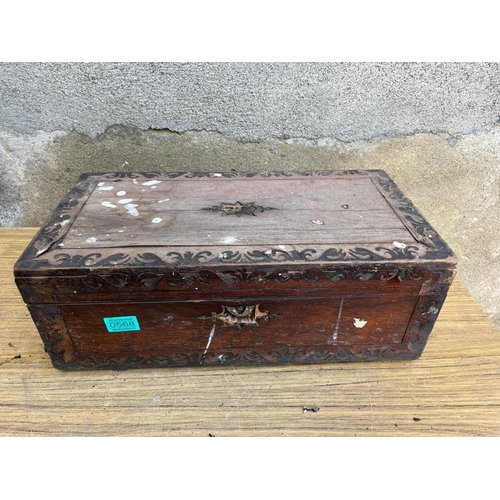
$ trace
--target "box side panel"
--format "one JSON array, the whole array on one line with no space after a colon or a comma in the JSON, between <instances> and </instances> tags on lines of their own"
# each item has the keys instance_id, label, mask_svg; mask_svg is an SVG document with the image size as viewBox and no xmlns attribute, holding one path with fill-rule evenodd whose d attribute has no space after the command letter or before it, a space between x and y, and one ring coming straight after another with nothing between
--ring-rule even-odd
<instances>
[{"instance_id":1,"label":"box side panel","mask_svg":"<svg viewBox=\"0 0 500 500\"><path fill-rule=\"evenodd\" d=\"M448 291L456 274L456 268L436 270L434 274L434 279L423 287L410 320L408 327L403 339L403 343L418 357L422 354L428 340L430 334L438 318L439 314L446 299Z\"/></svg>"}]
</instances>

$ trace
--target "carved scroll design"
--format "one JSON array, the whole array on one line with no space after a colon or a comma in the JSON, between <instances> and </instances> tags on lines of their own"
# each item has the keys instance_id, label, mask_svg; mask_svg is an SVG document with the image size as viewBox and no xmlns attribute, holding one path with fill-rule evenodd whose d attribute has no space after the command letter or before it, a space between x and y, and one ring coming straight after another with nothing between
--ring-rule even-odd
<instances>
[{"instance_id":1,"label":"carved scroll design","mask_svg":"<svg viewBox=\"0 0 500 500\"><path fill-rule=\"evenodd\" d=\"M370 361L405 359L414 359L419 356L403 344L365 347L355 346L348 348L344 346L338 348L304 350L302 347L289 347L259 352L251 350L225 351L215 351L204 354L201 352L189 354L180 353L168 355L161 354L125 356L91 357L76 359L66 362L58 358L53 360L55 366L60 368L80 370L87 369L104 369L157 368L180 366L199 366L203 360L203 365L251 365L274 364L307 364L341 362Z\"/></svg>"},{"instance_id":2,"label":"carved scroll design","mask_svg":"<svg viewBox=\"0 0 500 500\"><path fill-rule=\"evenodd\" d=\"M163 255L147 252L141 253L132 249L129 253L118 253L107 255L103 253L95 252L85 255L79 254L57 253L48 256L38 262L60 267L95 267L116 266L124 264L142 266L194 266L210 264L249 263L322 262L368 261L413 260L421 257L418 246L407 246L403 249L377 246L370 249L358 247L350 248L330 248L319 253L315 249L293 250L287 251L275 248L267 250L249 250L245 252L233 251L225 251L217 254L207 251L194 252L190 251L180 252L167 252Z\"/></svg>"},{"instance_id":3,"label":"carved scroll design","mask_svg":"<svg viewBox=\"0 0 500 500\"><path fill-rule=\"evenodd\" d=\"M103 282L117 288L123 288L129 285L129 276L123 273L112 273L107 275L103 275L96 273L90 273L81 279L82 283L88 287L94 289L98 289L103 287Z\"/></svg>"},{"instance_id":4,"label":"carved scroll design","mask_svg":"<svg viewBox=\"0 0 500 500\"><path fill-rule=\"evenodd\" d=\"M427 341L429 335L433 328L442 305L445 299L445 295L429 296L426 301L424 297L418 306L416 317L414 315L412 324L404 338L404 341L407 342L411 350L421 352Z\"/></svg>"},{"instance_id":5,"label":"carved scroll design","mask_svg":"<svg viewBox=\"0 0 500 500\"><path fill-rule=\"evenodd\" d=\"M427 282L429 285L425 295L421 295L417 303L417 305L410 321L410 325L404 337L404 341L414 353L421 353L434 326L440 311L446 299L448 291L456 273L456 269L444 269L434 275L434 279Z\"/></svg>"},{"instance_id":6,"label":"carved scroll design","mask_svg":"<svg viewBox=\"0 0 500 500\"><path fill-rule=\"evenodd\" d=\"M420 313L419 318L413 326L416 330L420 332L424 332L428 331L435 322L438 312L439 314L440 309L436 300L430 300L419 305L419 309Z\"/></svg>"},{"instance_id":7,"label":"carved scroll design","mask_svg":"<svg viewBox=\"0 0 500 500\"><path fill-rule=\"evenodd\" d=\"M94 290L111 287L120 289L131 286L139 286L152 287L163 281L170 286L177 286L184 285L191 286L195 284L210 285L219 280L229 285L246 281L257 283L263 283L271 281L278 283L284 283L288 281L299 281L303 280L313 283L323 279L327 279L334 283L347 280L358 281L367 281L375 279L385 282L396 280L401 282L406 280L417 281L428 279L430 275L429 270L423 267L393 266L382 268L363 266L344 266L339 268L290 269L273 270L269 271L245 269L228 269L219 271L210 269L195 271L170 270L164 273L146 272L127 270L106 274L95 272L89 273L86 277L79 278L84 285ZM66 278L60 287L67 288Z\"/></svg>"},{"instance_id":8,"label":"carved scroll design","mask_svg":"<svg viewBox=\"0 0 500 500\"><path fill-rule=\"evenodd\" d=\"M45 350L50 355L54 365L65 365L73 360L76 354L72 339L68 336L66 325L60 311L59 307L46 304L42 306L31 306L30 311L44 343Z\"/></svg>"},{"instance_id":9,"label":"carved scroll design","mask_svg":"<svg viewBox=\"0 0 500 500\"><path fill-rule=\"evenodd\" d=\"M405 196L391 178L381 176L377 178L377 182L383 189L389 199L395 202L395 208L401 212L402 220L410 231L417 237L417 240L432 248L436 248L436 239L440 240L438 235L422 215L416 208L411 200Z\"/></svg>"},{"instance_id":10,"label":"carved scroll design","mask_svg":"<svg viewBox=\"0 0 500 500\"><path fill-rule=\"evenodd\" d=\"M325 278L333 282L338 282L343 280L366 281L379 278L382 281L390 281L396 279L399 281L407 280L417 281L428 278L429 274L428 270L424 268L410 267L392 267L379 269L370 267L358 266L346 266L342 267L329 269L325 268L317 268L302 270L292 270L288 269L269 271L231 270L227 270L222 272L214 271L217 277L226 283L231 284L242 281L252 281L258 283L263 283L270 280L282 283L292 280L297 281L305 280L312 283Z\"/></svg>"},{"instance_id":11,"label":"carved scroll design","mask_svg":"<svg viewBox=\"0 0 500 500\"><path fill-rule=\"evenodd\" d=\"M281 249L257 250L252 250L242 253L235 251L226 251L219 255L213 260L217 261L220 260L224 262L246 262L265 263L272 262L305 261L336 262L340 261L355 260L361 260L365 261L376 260L388 260L401 258L412 259L418 257L418 247L414 246L407 246L403 249L377 246L373 250L359 247L349 248L330 248L319 254L316 250L310 248L299 251L295 250L287 251ZM179 255L177 263L184 264L185 260L184 257Z\"/></svg>"},{"instance_id":12,"label":"carved scroll design","mask_svg":"<svg viewBox=\"0 0 500 500\"><path fill-rule=\"evenodd\" d=\"M249 215L254 216L259 213L273 209L269 207L265 207L258 205L254 202L246 203L242 203L238 201L235 203L223 203L210 207L202 209L206 211L220 212L222 216L233 215L240 217L243 215Z\"/></svg>"},{"instance_id":13,"label":"carved scroll design","mask_svg":"<svg viewBox=\"0 0 500 500\"><path fill-rule=\"evenodd\" d=\"M110 285L116 288L124 288L133 284L134 283L147 287L151 287L157 284L166 275L152 272L141 272L137 274L126 272L121 272L106 274L101 274L93 272L81 278L82 283L86 286L93 289L100 289L106 284Z\"/></svg>"},{"instance_id":14,"label":"carved scroll design","mask_svg":"<svg viewBox=\"0 0 500 500\"><path fill-rule=\"evenodd\" d=\"M35 258L43 254L55 243L60 240L65 235L76 215L81 208L80 199L89 193L89 188L91 187L91 183L87 181L81 181L75 186L59 204L49 220L41 230L34 240L33 245L34 249L36 249Z\"/></svg>"},{"instance_id":15,"label":"carved scroll design","mask_svg":"<svg viewBox=\"0 0 500 500\"><path fill-rule=\"evenodd\" d=\"M281 171L259 172L238 172L234 171L217 173L209 172L163 172L165 173L151 172L142 173L134 172L117 172L105 174L101 178L114 180L119 179L129 178L133 179L142 177L152 179L168 179L185 178L189 179L196 178L218 178L222 179L227 178L282 177L290 177L294 176L309 177L313 177L317 176L321 177L328 176L340 177L353 176L367 176L378 171L354 170L341 170L295 171Z\"/></svg>"}]
</instances>

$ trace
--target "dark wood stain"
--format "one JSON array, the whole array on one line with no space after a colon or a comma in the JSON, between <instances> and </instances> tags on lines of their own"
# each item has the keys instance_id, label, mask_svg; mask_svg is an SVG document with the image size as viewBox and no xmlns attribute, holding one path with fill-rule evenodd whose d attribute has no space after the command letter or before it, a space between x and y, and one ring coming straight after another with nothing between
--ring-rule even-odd
<instances>
[{"instance_id":1,"label":"dark wood stain","mask_svg":"<svg viewBox=\"0 0 500 500\"><path fill-rule=\"evenodd\" d=\"M125 368L226 364L312 363L390 359L415 359L422 353L455 273L456 259L449 247L383 171L336 171L315 173L225 174L210 173L148 174L85 174L62 202L19 259L15 268L16 282L55 366L62 369ZM109 332L102 318L135 316L140 330Z\"/></svg>"}]
</instances>

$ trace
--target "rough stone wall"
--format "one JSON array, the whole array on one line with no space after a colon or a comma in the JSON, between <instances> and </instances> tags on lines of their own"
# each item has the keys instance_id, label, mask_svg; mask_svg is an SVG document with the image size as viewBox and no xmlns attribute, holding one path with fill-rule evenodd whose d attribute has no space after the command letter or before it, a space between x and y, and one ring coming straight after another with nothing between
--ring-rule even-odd
<instances>
[{"instance_id":1,"label":"rough stone wall","mask_svg":"<svg viewBox=\"0 0 500 500\"><path fill-rule=\"evenodd\" d=\"M390 174L459 255L459 275L494 321L500 326L500 90L500 64L128 64L77 64L0 64L0 226L40 225L81 172L102 171L249 170L383 168Z\"/></svg>"}]
</instances>

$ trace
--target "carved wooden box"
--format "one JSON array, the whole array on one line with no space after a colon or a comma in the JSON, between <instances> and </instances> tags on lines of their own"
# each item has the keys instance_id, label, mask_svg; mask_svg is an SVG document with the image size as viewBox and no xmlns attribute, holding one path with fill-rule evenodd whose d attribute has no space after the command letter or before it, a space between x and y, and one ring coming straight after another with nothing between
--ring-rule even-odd
<instances>
[{"instance_id":1,"label":"carved wooden box","mask_svg":"<svg viewBox=\"0 0 500 500\"><path fill-rule=\"evenodd\" d=\"M294 363L412 359L419 357L438 315L455 272L456 260L453 253L384 171L356 171L245 173L84 174L21 256L15 267L16 281L55 367L69 369L160 367L192 365Z\"/></svg>"}]
</instances>

